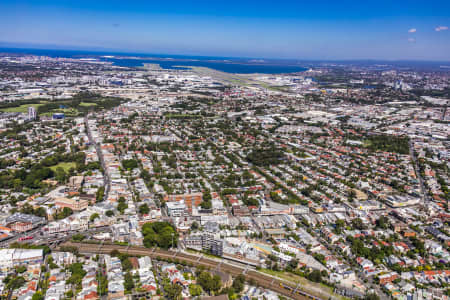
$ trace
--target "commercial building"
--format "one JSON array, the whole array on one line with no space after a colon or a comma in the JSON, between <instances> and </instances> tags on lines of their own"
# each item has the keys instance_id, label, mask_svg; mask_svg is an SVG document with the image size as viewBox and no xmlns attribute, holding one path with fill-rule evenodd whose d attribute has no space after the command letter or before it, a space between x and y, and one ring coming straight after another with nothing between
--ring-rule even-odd
<instances>
[{"instance_id":1,"label":"commercial building","mask_svg":"<svg viewBox=\"0 0 450 300\"><path fill-rule=\"evenodd\" d=\"M185 244L187 248L190 248L200 250L202 249L202 236L200 235L191 235L187 237L186 237L184 241Z\"/></svg>"},{"instance_id":2,"label":"commercial building","mask_svg":"<svg viewBox=\"0 0 450 300\"><path fill-rule=\"evenodd\" d=\"M167 202L166 204L167 208L167 212L170 217L179 217L183 216L186 210L186 206L184 202Z\"/></svg>"},{"instance_id":3,"label":"commercial building","mask_svg":"<svg viewBox=\"0 0 450 300\"><path fill-rule=\"evenodd\" d=\"M31 106L29 107L28 108L28 119L31 120L35 120L37 116L37 112L35 107Z\"/></svg>"},{"instance_id":4,"label":"commercial building","mask_svg":"<svg viewBox=\"0 0 450 300\"><path fill-rule=\"evenodd\" d=\"M25 232L30 230L44 223L45 223L45 218L39 217L32 215L20 213L15 213L7 218L5 221L6 226L14 231L19 232Z\"/></svg>"},{"instance_id":5,"label":"commercial building","mask_svg":"<svg viewBox=\"0 0 450 300\"><path fill-rule=\"evenodd\" d=\"M416 205L420 203L420 198L416 198L409 196L391 195L386 198L386 204L390 206L391 207L400 207Z\"/></svg>"},{"instance_id":6,"label":"commercial building","mask_svg":"<svg viewBox=\"0 0 450 300\"><path fill-rule=\"evenodd\" d=\"M211 254L218 256L222 256L223 254L223 241L213 238L215 237L211 234L203 234L201 237L202 245L202 249L211 252Z\"/></svg>"},{"instance_id":7,"label":"commercial building","mask_svg":"<svg viewBox=\"0 0 450 300\"><path fill-rule=\"evenodd\" d=\"M0 249L0 269L4 271L8 270L17 266L23 265L34 264L41 264L43 261L43 249Z\"/></svg>"},{"instance_id":8,"label":"commercial building","mask_svg":"<svg viewBox=\"0 0 450 300\"><path fill-rule=\"evenodd\" d=\"M167 195L164 197L164 201L169 202L184 202L190 213L191 211L192 213L192 208L193 206L197 206L201 204L203 200L203 193L199 192L196 193L183 194L179 194Z\"/></svg>"},{"instance_id":9,"label":"commercial building","mask_svg":"<svg viewBox=\"0 0 450 300\"><path fill-rule=\"evenodd\" d=\"M59 208L62 208L67 207L75 211L79 211L87 208L89 204L89 201L81 199L77 197L71 198L67 198L63 197L61 198L57 198L55 201L55 206Z\"/></svg>"}]
</instances>

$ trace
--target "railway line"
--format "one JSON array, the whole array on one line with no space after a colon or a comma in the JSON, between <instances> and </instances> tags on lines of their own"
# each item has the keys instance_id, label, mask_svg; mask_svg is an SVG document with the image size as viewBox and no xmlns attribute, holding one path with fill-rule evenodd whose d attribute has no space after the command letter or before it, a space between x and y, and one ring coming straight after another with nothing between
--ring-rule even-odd
<instances>
[{"instance_id":1,"label":"railway line","mask_svg":"<svg viewBox=\"0 0 450 300\"><path fill-rule=\"evenodd\" d=\"M223 262L219 265L217 261L209 258L196 256L181 252L134 246L124 246L104 244L92 244L67 242L59 246L69 246L76 247L80 253L107 254L114 250L131 255L144 255L152 258L175 259L191 263L195 266L201 266L213 270L218 268L223 272L228 273L233 276L245 273L247 280L252 279L256 282L258 286L272 290L284 296L294 299L302 300L307 299L321 300L321 298L311 295L302 290L300 286L296 286L281 280L259 272L242 267Z\"/></svg>"}]
</instances>

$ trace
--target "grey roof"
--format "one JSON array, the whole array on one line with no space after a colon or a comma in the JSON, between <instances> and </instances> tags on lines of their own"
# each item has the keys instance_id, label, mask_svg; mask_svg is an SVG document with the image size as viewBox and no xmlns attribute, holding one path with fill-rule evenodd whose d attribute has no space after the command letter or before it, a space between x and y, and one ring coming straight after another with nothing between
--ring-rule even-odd
<instances>
[{"instance_id":1,"label":"grey roof","mask_svg":"<svg viewBox=\"0 0 450 300\"><path fill-rule=\"evenodd\" d=\"M14 213L14 214L10 216L6 219L6 223L23 222L30 222L34 224L36 224L41 223L45 221L45 218L27 214L19 213Z\"/></svg>"}]
</instances>

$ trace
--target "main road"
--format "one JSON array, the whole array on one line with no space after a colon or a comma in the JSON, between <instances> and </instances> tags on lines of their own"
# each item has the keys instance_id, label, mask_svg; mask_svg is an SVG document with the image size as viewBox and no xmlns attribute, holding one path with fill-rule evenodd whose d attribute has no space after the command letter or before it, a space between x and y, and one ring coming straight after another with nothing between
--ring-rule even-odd
<instances>
[{"instance_id":1,"label":"main road","mask_svg":"<svg viewBox=\"0 0 450 300\"><path fill-rule=\"evenodd\" d=\"M184 262L191 263L195 266L202 266L211 270L219 270L234 276L244 274L247 280L252 279L259 286L276 292L287 297L300 300L309 299L321 300L321 298L311 295L302 290L299 285L296 286L290 283L263 273L247 268L231 264L227 262L219 262L213 259L186 253L168 250L164 250L153 248L149 248L134 246L124 246L104 244L94 244L67 242L60 245L60 247L67 246L76 247L80 253L103 254L110 254L113 250L132 255L141 255L148 256L152 258L171 259L177 259Z\"/></svg>"},{"instance_id":2,"label":"main road","mask_svg":"<svg viewBox=\"0 0 450 300\"><path fill-rule=\"evenodd\" d=\"M95 142L92 136L92 135L88 120L88 115L86 115L84 119L86 129L89 141L89 142L95 146L98 157L104 172L103 171L104 176L105 190L103 199L107 199L108 197L109 192L110 188L110 180L108 172L101 149L100 144Z\"/></svg>"},{"instance_id":3,"label":"main road","mask_svg":"<svg viewBox=\"0 0 450 300\"><path fill-rule=\"evenodd\" d=\"M410 137L409 142L409 147L410 155L413 165L415 171L419 182L420 189L421 191L423 204L425 208L426 208L430 200L421 175L420 170L418 163L417 157L416 157L414 149L414 142L413 142Z\"/></svg>"}]
</instances>

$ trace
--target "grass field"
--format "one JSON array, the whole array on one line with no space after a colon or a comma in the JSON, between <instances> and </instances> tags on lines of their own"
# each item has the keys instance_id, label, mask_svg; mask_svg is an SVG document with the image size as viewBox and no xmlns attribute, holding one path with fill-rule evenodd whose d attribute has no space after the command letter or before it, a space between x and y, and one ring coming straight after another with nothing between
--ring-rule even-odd
<instances>
[{"instance_id":1,"label":"grass field","mask_svg":"<svg viewBox=\"0 0 450 300\"><path fill-rule=\"evenodd\" d=\"M73 162L62 162L54 166L50 167L53 171L57 171L55 170L59 167L63 168L65 172L69 172L67 171L71 168L75 168L76 166L77 165Z\"/></svg>"},{"instance_id":2,"label":"grass field","mask_svg":"<svg viewBox=\"0 0 450 300\"><path fill-rule=\"evenodd\" d=\"M170 114L166 114L165 117L168 118L189 119L202 118L202 115L194 114L176 114L168 113Z\"/></svg>"},{"instance_id":3,"label":"grass field","mask_svg":"<svg viewBox=\"0 0 450 300\"><path fill-rule=\"evenodd\" d=\"M323 299L339 299L343 300L348 299L340 295L334 293L331 287L325 285L320 283L316 283L312 282L305 278L288 272L276 271L265 269L261 269L260 271L267 274L277 277L286 281L291 282L295 284L299 284L299 287L310 294Z\"/></svg>"},{"instance_id":4,"label":"grass field","mask_svg":"<svg viewBox=\"0 0 450 300\"><path fill-rule=\"evenodd\" d=\"M44 105L46 103L37 103L35 104L27 104L16 107L12 107L0 109L0 111L5 112L14 112L23 113L27 113L28 109L28 107L33 107L37 108L40 106Z\"/></svg>"},{"instance_id":5,"label":"grass field","mask_svg":"<svg viewBox=\"0 0 450 300\"><path fill-rule=\"evenodd\" d=\"M372 142L370 140L366 139L364 140L363 141L363 147L365 148L369 148L372 144Z\"/></svg>"},{"instance_id":6,"label":"grass field","mask_svg":"<svg viewBox=\"0 0 450 300\"><path fill-rule=\"evenodd\" d=\"M72 116L76 116L80 113L79 112L76 108L63 108L61 109L62 108L53 110L53 112L61 113L65 113L64 114L69 116L71 115Z\"/></svg>"},{"instance_id":7,"label":"grass field","mask_svg":"<svg viewBox=\"0 0 450 300\"><path fill-rule=\"evenodd\" d=\"M97 106L97 104L95 103L86 102L82 102L78 105L86 107L94 106Z\"/></svg>"}]
</instances>

